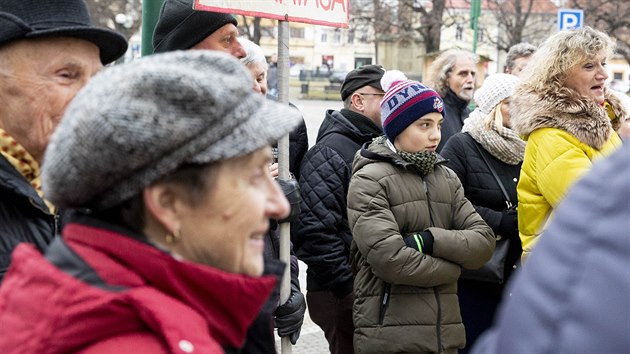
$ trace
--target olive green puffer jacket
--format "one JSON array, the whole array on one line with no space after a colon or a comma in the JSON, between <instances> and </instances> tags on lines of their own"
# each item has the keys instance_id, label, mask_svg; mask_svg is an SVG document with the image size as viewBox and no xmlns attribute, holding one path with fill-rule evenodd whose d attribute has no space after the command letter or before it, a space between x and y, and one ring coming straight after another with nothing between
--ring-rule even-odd
<instances>
[{"instance_id":1,"label":"olive green puffer jacket","mask_svg":"<svg viewBox=\"0 0 630 354\"><path fill-rule=\"evenodd\" d=\"M427 353L456 352L465 345L465 336L457 296L457 281L462 268L479 268L491 257L495 243L493 232L476 212L473 206L464 196L464 192L456 173L443 166L443 159L437 163L433 172L422 178L414 166L403 160L383 143L380 137L356 154L348 197L348 217L353 236L351 248L351 261L355 276L354 285L355 299L353 310L355 352L359 354L370 353ZM433 255L427 255L405 245L404 234L428 230L434 235Z\"/></svg>"}]
</instances>

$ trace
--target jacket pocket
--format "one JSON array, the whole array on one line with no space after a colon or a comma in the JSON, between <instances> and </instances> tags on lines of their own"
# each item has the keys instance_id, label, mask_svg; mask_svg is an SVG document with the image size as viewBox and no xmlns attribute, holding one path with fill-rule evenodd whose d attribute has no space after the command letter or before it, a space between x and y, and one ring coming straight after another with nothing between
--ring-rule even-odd
<instances>
[{"instance_id":1,"label":"jacket pocket","mask_svg":"<svg viewBox=\"0 0 630 354\"><path fill-rule=\"evenodd\" d=\"M379 313L379 318L378 325L382 325L384 321L385 314L389 305L391 294L391 284L386 282L384 282L384 288L383 295L381 301Z\"/></svg>"}]
</instances>

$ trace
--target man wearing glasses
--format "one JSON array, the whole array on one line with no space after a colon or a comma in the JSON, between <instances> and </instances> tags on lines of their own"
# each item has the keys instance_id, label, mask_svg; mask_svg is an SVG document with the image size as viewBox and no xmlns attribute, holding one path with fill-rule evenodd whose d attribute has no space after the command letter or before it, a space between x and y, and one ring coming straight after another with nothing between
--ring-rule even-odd
<instances>
[{"instance_id":1,"label":"man wearing glasses","mask_svg":"<svg viewBox=\"0 0 630 354\"><path fill-rule=\"evenodd\" d=\"M339 111L329 109L319 130L316 143L306 154L302 161L300 185L302 197L301 212L292 239L296 255L307 264L307 302L311 318L323 330L332 354L354 352L352 340L353 336L352 307L354 298L353 291L353 278L350 266L349 253L352 237L348 224L346 210L346 198L354 156L363 144L382 134L380 102L384 94L380 82L385 70L380 65L366 65L352 71L346 76L340 91L344 107Z\"/></svg>"}]
</instances>

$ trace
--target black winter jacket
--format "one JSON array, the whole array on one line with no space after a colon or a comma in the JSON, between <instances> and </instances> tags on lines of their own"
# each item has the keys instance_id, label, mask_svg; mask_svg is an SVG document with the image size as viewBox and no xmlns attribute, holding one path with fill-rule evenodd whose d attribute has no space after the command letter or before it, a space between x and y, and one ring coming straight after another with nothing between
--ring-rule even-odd
<instances>
[{"instance_id":1,"label":"black winter jacket","mask_svg":"<svg viewBox=\"0 0 630 354\"><path fill-rule=\"evenodd\" d=\"M18 243L25 242L33 244L42 252L52 240L59 228L57 216L50 213L44 202L30 184L4 157L0 154L0 283L10 264L12 252Z\"/></svg>"},{"instance_id":2,"label":"black winter jacket","mask_svg":"<svg viewBox=\"0 0 630 354\"><path fill-rule=\"evenodd\" d=\"M265 240L264 258L265 262L265 274L270 274L278 277L278 282L269 298L265 303L254 323L249 328L246 342L240 353L272 353L276 351L273 332L274 328L274 313L279 304L282 279L285 264L279 261L280 253L280 237L279 226L275 220L270 220L270 229L267 234ZM289 135L289 170L298 180L300 163L308 148L308 138L306 125L304 119ZM299 278L299 267L297 258L291 248L290 265L291 287L292 291L300 291ZM298 109L294 105L290 104L293 108Z\"/></svg>"},{"instance_id":3,"label":"black winter jacket","mask_svg":"<svg viewBox=\"0 0 630 354\"><path fill-rule=\"evenodd\" d=\"M471 111L468 107L469 102L463 100L456 95L452 90L448 89L447 93L444 98L443 96L445 109L444 110L444 118L441 130L441 140L436 151L441 152L449 138L462 130L464 120L468 117Z\"/></svg>"},{"instance_id":4,"label":"black winter jacket","mask_svg":"<svg viewBox=\"0 0 630 354\"><path fill-rule=\"evenodd\" d=\"M344 109L340 111L328 110L319 131L316 144L307 152L302 162L300 185L302 199L300 216L292 238L296 256L307 264L307 290L312 291L330 290L341 298L352 291L352 274L349 261L349 252L352 239L347 220L346 199L354 156L364 143L368 142L382 134L379 128L366 117L354 112Z\"/></svg>"},{"instance_id":5,"label":"black winter jacket","mask_svg":"<svg viewBox=\"0 0 630 354\"><path fill-rule=\"evenodd\" d=\"M309 147L308 138L307 128L303 119L302 121L289 135L290 144L289 147L289 170L295 177L298 181L300 178L300 166L301 162Z\"/></svg>"},{"instance_id":6,"label":"black winter jacket","mask_svg":"<svg viewBox=\"0 0 630 354\"><path fill-rule=\"evenodd\" d=\"M298 181L299 180L300 172L300 165L303 158L309 147L308 136L306 124L302 116L301 123L292 131L289 134L289 169ZM289 104L292 108L299 109L294 104L290 103ZM278 147L274 144L274 148Z\"/></svg>"},{"instance_id":7,"label":"black winter jacket","mask_svg":"<svg viewBox=\"0 0 630 354\"><path fill-rule=\"evenodd\" d=\"M503 213L507 208L504 196L495 179L477 150L476 145L485 153L486 158L495 170L508 194L513 205L517 204L516 186L518 182L521 165L509 165L497 159L488 152L467 133L458 133L453 135L440 154L448 160L447 166L457 174L464 188L465 196L474 206L476 210L487 224L491 227L494 233L511 239L509 252L506 260L505 273L507 279L513 270L513 266L520 257L521 251L520 241L518 233L518 224L510 223L510 230L506 230L508 225L501 225Z\"/></svg>"}]
</instances>

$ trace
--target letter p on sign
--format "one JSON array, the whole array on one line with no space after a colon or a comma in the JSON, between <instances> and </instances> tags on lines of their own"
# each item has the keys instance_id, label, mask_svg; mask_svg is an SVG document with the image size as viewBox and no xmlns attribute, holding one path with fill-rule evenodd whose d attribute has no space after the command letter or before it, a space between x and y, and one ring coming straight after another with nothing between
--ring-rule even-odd
<instances>
[{"instance_id":1,"label":"letter p on sign","mask_svg":"<svg viewBox=\"0 0 630 354\"><path fill-rule=\"evenodd\" d=\"M557 21L558 23L558 27L560 31L564 30L568 30L575 29L583 27L583 21L584 17L583 10L573 9L560 9L558 12L558 17Z\"/></svg>"}]
</instances>

